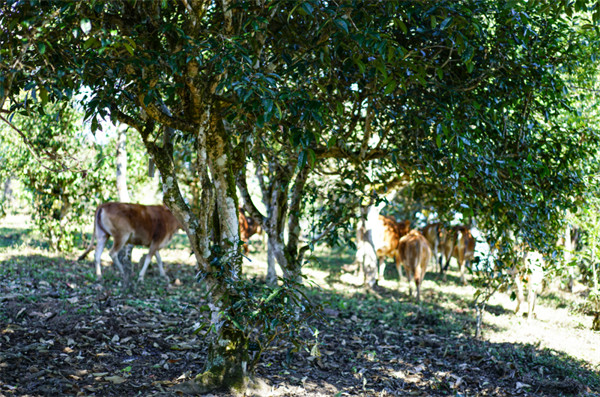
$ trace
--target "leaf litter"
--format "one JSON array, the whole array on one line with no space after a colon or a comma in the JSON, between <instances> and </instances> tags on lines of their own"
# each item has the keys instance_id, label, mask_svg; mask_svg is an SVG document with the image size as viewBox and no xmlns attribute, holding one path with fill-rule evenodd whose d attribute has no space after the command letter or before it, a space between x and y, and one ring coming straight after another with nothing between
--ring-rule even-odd
<instances>
[{"instance_id":1,"label":"leaf litter","mask_svg":"<svg viewBox=\"0 0 600 397\"><path fill-rule=\"evenodd\" d=\"M206 320L198 309L204 305L204 288L193 280L195 270L190 265L170 264L169 271L178 282L166 287L157 274L149 274L147 282L126 293L120 293L118 276L109 269L104 284L97 284L90 276L91 268L59 258L45 258L42 270L26 256L0 261L0 395L145 395L180 395L176 387L201 372L207 346L203 339L206 331L198 329ZM360 296L348 297L359 302L355 307L326 307L321 318L309 324L320 331L318 343L310 342L304 350L297 351L284 340L265 352L256 372L270 387L269 396L380 396L395 395L440 396L454 395L527 396L583 395L600 392L598 372L577 363L571 364L571 373L549 359L555 352L543 353L530 346L492 343L474 339L468 332L441 327L439 317L415 306L394 291L382 289L377 295L403 306L401 316L397 309ZM455 315L467 325L474 320L463 309ZM326 303L330 297L315 291L313 298ZM215 392L215 396L227 394Z\"/></svg>"}]
</instances>

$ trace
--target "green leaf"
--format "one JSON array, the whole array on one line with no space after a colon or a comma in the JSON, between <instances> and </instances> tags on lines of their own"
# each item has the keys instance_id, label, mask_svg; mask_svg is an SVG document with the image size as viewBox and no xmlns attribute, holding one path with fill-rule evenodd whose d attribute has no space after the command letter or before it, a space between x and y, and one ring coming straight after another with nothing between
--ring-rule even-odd
<instances>
[{"instance_id":1,"label":"green leaf","mask_svg":"<svg viewBox=\"0 0 600 397\"><path fill-rule=\"evenodd\" d=\"M91 37L85 41L82 48L87 49L91 47L97 47L99 43L98 39L95 38L95 37Z\"/></svg>"},{"instance_id":2,"label":"green leaf","mask_svg":"<svg viewBox=\"0 0 600 397\"><path fill-rule=\"evenodd\" d=\"M123 45L130 54L131 55L133 56L134 54L134 50L132 46L127 43L123 43Z\"/></svg>"},{"instance_id":3,"label":"green leaf","mask_svg":"<svg viewBox=\"0 0 600 397\"><path fill-rule=\"evenodd\" d=\"M334 146L336 146L335 145L337 141L337 136L334 136L330 137L327 143L327 147L328 149Z\"/></svg>"},{"instance_id":4,"label":"green leaf","mask_svg":"<svg viewBox=\"0 0 600 397\"><path fill-rule=\"evenodd\" d=\"M86 34L87 34L91 31L92 27L91 21L87 18L83 18L80 22L80 27L82 31Z\"/></svg>"},{"instance_id":5,"label":"green leaf","mask_svg":"<svg viewBox=\"0 0 600 397\"><path fill-rule=\"evenodd\" d=\"M432 29L436 29L435 28L437 25L437 19L435 15L434 14L431 18L430 23Z\"/></svg>"},{"instance_id":6,"label":"green leaf","mask_svg":"<svg viewBox=\"0 0 600 397\"><path fill-rule=\"evenodd\" d=\"M39 93L42 103L42 105L46 105L48 101L48 92L44 87L40 87L40 91Z\"/></svg>"},{"instance_id":7,"label":"green leaf","mask_svg":"<svg viewBox=\"0 0 600 397\"><path fill-rule=\"evenodd\" d=\"M41 55L43 55L45 53L46 49L46 44L42 42L39 42L38 45L38 49Z\"/></svg>"},{"instance_id":8,"label":"green leaf","mask_svg":"<svg viewBox=\"0 0 600 397\"><path fill-rule=\"evenodd\" d=\"M308 148L307 150L308 154L308 158L309 164L311 168L315 168L314 167L316 160L316 155L314 151L312 149Z\"/></svg>"},{"instance_id":9,"label":"green leaf","mask_svg":"<svg viewBox=\"0 0 600 397\"><path fill-rule=\"evenodd\" d=\"M269 302L277 296L282 289L282 287L278 287L265 299L265 303L267 303Z\"/></svg>"},{"instance_id":10,"label":"green leaf","mask_svg":"<svg viewBox=\"0 0 600 397\"><path fill-rule=\"evenodd\" d=\"M474 49L472 46L468 45L467 46L464 51L461 55L462 60L466 63L472 59L474 55Z\"/></svg>"},{"instance_id":11,"label":"green leaf","mask_svg":"<svg viewBox=\"0 0 600 397\"><path fill-rule=\"evenodd\" d=\"M440 30L444 30L450 23L452 21L452 17L447 17L440 25Z\"/></svg>"},{"instance_id":12,"label":"green leaf","mask_svg":"<svg viewBox=\"0 0 600 397\"><path fill-rule=\"evenodd\" d=\"M397 86L397 81L392 79L387 85L385 88L384 94L387 95L391 94L395 89Z\"/></svg>"},{"instance_id":13,"label":"green leaf","mask_svg":"<svg viewBox=\"0 0 600 397\"><path fill-rule=\"evenodd\" d=\"M308 2L304 2L301 4L301 8L309 15L312 15L314 9L312 5Z\"/></svg>"},{"instance_id":14,"label":"green leaf","mask_svg":"<svg viewBox=\"0 0 600 397\"><path fill-rule=\"evenodd\" d=\"M408 29L406 25L403 21L398 18L396 18L395 17L394 22L406 36L407 32L408 34Z\"/></svg>"},{"instance_id":15,"label":"green leaf","mask_svg":"<svg viewBox=\"0 0 600 397\"><path fill-rule=\"evenodd\" d=\"M334 20L335 25L339 28L343 30L347 33L349 33L348 26L347 22L343 19L339 18Z\"/></svg>"},{"instance_id":16,"label":"green leaf","mask_svg":"<svg viewBox=\"0 0 600 397\"><path fill-rule=\"evenodd\" d=\"M366 67L364 63L358 57L354 59L354 60L357 66L358 66L361 73L365 73Z\"/></svg>"},{"instance_id":17,"label":"green leaf","mask_svg":"<svg viewBox=\"0 0 600 397\"><path fill-rule=\"evenodd\" d=\"M472 72L474 68L474 63L470 61L466 63L467 72L469 73L473 73Z\"/></svg>"}]
</instances>

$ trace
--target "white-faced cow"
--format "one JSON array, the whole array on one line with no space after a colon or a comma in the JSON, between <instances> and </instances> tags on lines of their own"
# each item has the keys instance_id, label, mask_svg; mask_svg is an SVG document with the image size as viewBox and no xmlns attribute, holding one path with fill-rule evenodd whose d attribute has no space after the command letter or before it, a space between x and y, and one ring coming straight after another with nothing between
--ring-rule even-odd
<instances>
[{"instance_id":1,"label":"white-faced cow","mask_svg":"<svg viewBox=\"0 0 600 397\"><path fill-rule=\"evenodd\" d=\"M248 242L249 238L255 234L262 234L262 229L260 223L253 218L246 215L243 208L239 207L239 214L238 218L240 230L240 238L244 243L244 247L243 247L245 254L248 254L249 250Z\"/></svg>"},{"instance_id":2,"label":"white-faced cow","mask_svg":"<svg viewBox=\"0 0 600 397\"><path fill-rule=\"evenodd\" d=\"M377 225L372 231L372 236L378 260L378 278L382 280L385 267L385 258L390 257L394 258L399 276L402 275L400 265L401 263L398 249L398 245L401 238L409 232L410 228L410 221L406 220L398 223L394 218L387 216L379 215Z\"/></svg>"},{"instance_id":3,"label":"white-faced cow","mask_svg":"<svg viewBox=\"0 0 600 397\"><path fill-rule=\"evenodd\" d=\"M411 279L414 279L417 291L416 300L420 302L420 288L425 276L431 255L431 250L427 239L417 230L412 230L400 239L398 248L400 258L405 270L408 279L410 296L412 296ZM397 272L401 273L399 267Z\"/></svg>"},{"instance_id":4,"label":"white-faced cow","mask_svg":"<svg viewBox=\"0 0 600 397\"><path fill-rule=\"evenodd\" d=\"M170 211L164 205L156 205L148 206L137 204L112 202L102 204L96 209L94 221L94 231L91 242L86 250L77 260L83 260L94 247L94 237L97 241L95 256L96 277L101 278L101 255L109 237L113 236L113 246L109 252L110 256L119 269L122 275L126 277L123 267L118 257L119 253L126 244L145 246L150 249L144 259L144 263L139 275L138 281L143 281L144 275L153 256L155 256L159 267L160 275L168 280L158 251L168 244L177 230L181 227L179 223Z\"/></svg>"},{"instance_id":5,"label":"white-faced cow","mask_svg":"<svg viewBox=\"0 0 600 397\"><path fill-rule=\"evenodd\" d=\"M527 304L528 308L527 317L528 320L536 315L534 313L537 294L541 291L544 275L544 260L541 253L534 251L526 251L523 255L523 261L512 268L510 272L514 280L517 291L517 305L515 309L515 314L519 314L522 302L524 301L524 290L523 283L527 283Z\"/></svg>"},{"instance_id":6,"label":"white-faced cow","mask_svg":"<svg viewBox=\"0 0 600 397\"><path fill-rule=\"evenodd\" d=\"M441 269L443 274L448 269L450 260L453 256L457 261L460 273L461 283L466 284L464 273L465 266L469 266L470 261L474 258L474 255L476 242L468 227L464 226L455 226L446 231L442 231L441 237L442 241L442 247L443 259L445 259L445 264Z\"/></svg>"}]
</instances>

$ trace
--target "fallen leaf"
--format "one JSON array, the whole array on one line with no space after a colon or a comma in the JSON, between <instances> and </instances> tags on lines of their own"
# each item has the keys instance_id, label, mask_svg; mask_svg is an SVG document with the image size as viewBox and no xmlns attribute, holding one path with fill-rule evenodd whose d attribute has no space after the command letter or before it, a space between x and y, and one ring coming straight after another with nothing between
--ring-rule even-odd
<instances>
[{"instance_id":1,"label":"fallen leaf","mask_svg":"<svg viewBox=\"0 0 600 397\"><path fill-rule=\"evenodd\" d=\"M104 377L104 379L111 382L115 384L119 384L123 383L128 379L118 376L114 375L116 376L112 376Z\"/></svg>"},{"instance_id":2,"label":"fallen leaf","mask_svg":"<svg viewBox=\"0 0 600 397\"><path fill-rule=\"evenodd\" d=\"M516 389L518 390L524 388L529 388L533 387L531 385L519 382L516 382Z\"/></svg>"}]
</instances>

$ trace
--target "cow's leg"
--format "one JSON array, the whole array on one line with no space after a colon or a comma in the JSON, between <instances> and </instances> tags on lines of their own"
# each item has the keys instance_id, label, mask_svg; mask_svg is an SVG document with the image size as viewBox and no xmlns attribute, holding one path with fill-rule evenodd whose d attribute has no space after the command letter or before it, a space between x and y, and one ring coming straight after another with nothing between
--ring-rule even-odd
<instances>
[{"instance_id":1,"label":"cow's leg","mask_svg":"<svg viewBox=\"0 0 600 397\"><path fill-rule=\"evenodd\" d=\"M168 284L169 280L170 281L163 267L163 263L158 250L157 250L154 255L155 255L159 269L159 270L161 277L165 278Z\"/></svg>"},{"instance_id":2,"label":"cow's leg","mask_svg":"<svg viewBox=\"0 0 600 397\"><path fill-rule=\"evenodd\" d=\"M519 313L521 303L524 301L523 282L521 279L519 274L518 273L515 279L515 282L517 290L517 305L515 309L515 314Z\"/></svg>"},{"instance_id":3,"label":"cow's leg","mask_svg":"<svg viewBox=\"0 0 600 397\"><path fill-rule=\"evenodd\" d=\"M395 258L396 262L396 265L398 276L399 283L403 276L403 268L400 256L398 255L397 254Z\"/></svg>"},{"instance_id":4,"label":"cow's leg","mask_svg":"<svg viewBox=\"0 0 600 397\"><path fill-rule=\"evenodd\" d=\"M527 317L528 321L531 318L535 318L534 309L535 311L535 306L537 295L537 286L534 286L532 282L530 280L528 288L528 310Z\"/></svg>"},{"instance_id":5,"label":"cow's leg","mask_svg":"<svg viewBox=\"0 0 600 397\"><path fill-rule=\"evenodd\" d=\"M464 273L465 264L464 255L462 252L459 252L459 258L457 259L459 270L460 275L460 279L463 285L467 285Z\"/></svg>"},{"instance_id":6,"label":"cow's leg","mask_svg":"<svg viewBox=\"0 0 600 397\"><path fill-rule=\"evenodd\" d=\"M99 229L96 233L96 239L97 241L95 255L95 267L96 275L98 280L102 278L101 271L101 256L106 243L109 237L109 235L103 231Z\"/></svg>"},{"instance_id":7,"label":"cow's leg","mask_svg":"<svg viewBox=\"0 0 600 397\"><path fill-rule=\"evenodd\" d=\"M378 261L377 268L377 281L384 280L385 264L385 260L384 256L381 256Z\"/></svg>"},{"instance_id":8,"label":"cow's leg","mask_svg":"<svg viewBox=\"0 0 600 397\"><path fill-rule=\"evenodd\" d=\"M113 237L113 246L109 253L112 260L114 264L116 264L122 276L126 283L128 277L124 270L123 266L120 261L118 255L125 245L129 237L129 235L124 236L115 234Z\"/></svg>"},{"instance_id":9,"label":"cow's leg","mask_svg":"<svg viewBox=\"0 0 600 397\"><path fill-rule=\"evenodd\" d=\"M420 293L421 279L420 281L418 277L415 277L416 291L417 291L416 300L418 302L420 302Z\"/></svg>"},{"instance_id":10,"label":"cow's leg","mask_svg":"<svg viewBox=\"0 0 600 397\"><path fill-rule=\"evenodd\" d=\"M404 266L407 279L409 288L409 296L412 297L412 287L411 283L413 278L413 275L409 267L408 266ZM400 284L400 279L399 282Z\"/></svg>"},{"instance_id":11,"label":"cow's leg","mask_svg":"<svg viewBox=\"0 0 600 397\"><path fill-rule=\"evenodd\" d=\"M151 261L153 256L158 252L156 250L155 252L151 246L150 249L147 255L145 256L144 261L142 268L138 277L138 282L143 282L144 276ZM162 266L161 264L161 269L162 271L161 276L163 272L164 274L164 270L162 270Z\"/></svg>"}]
</instances>

